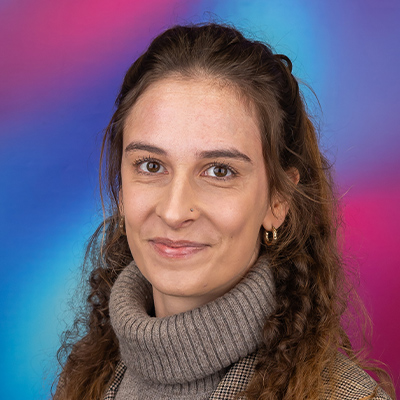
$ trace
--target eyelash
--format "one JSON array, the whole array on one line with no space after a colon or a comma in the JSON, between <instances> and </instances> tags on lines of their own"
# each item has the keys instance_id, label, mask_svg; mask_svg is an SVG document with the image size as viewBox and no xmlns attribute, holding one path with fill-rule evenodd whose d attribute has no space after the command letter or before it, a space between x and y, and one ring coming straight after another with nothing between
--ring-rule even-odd
<instances>
[{"instance_id":1,"label":"eyelash","mask_svg":"<svg viewBox=\"0 0 400 400\"><path fill-rule=\"evenodd\" d=\"M146 172L140 169L141 164L143 164L147 162L153 162L159 164L161 167L162 165L161 161L157 159L150 156L146 156L148 157L141 157L135 160L133 164L136 169L138 173L143 174L153 174L150 172Z\"/></svg>"},{"instance_id":2,"label":"eyelash","mask_svg":"<svg viewBox=\"0 0 400 400\"><path fill-rule=\"evenodd\" d=\"M138 166L143 163L146 162L156 162L161 164L162 163L158 160L152 157L148 156L149 157L141 157L135 160L133 164L134 166Z\"/></svg>"},{"instance_id":3,"label":"eyelash","mask_svg":"<svg viewBox=\"0 0 400 400\"><path fill-rule=\"evenodd\" d=\"M217 179L222 180L226 180L231 179L237 176L238 174L238 172L228 163L214 162L210 164L209 164L205 170L207 170L213 167L225 168L226 169L231 172L231 175L226 177L214 177Z\"/></svg>"},{"instance_id":4,"label":"eyelash","mask_svg":"<svg viewBox=\"0 0 400 400\"><path fill-rule=\"evenodd\" d=\"M206 167L204 171L205 171L213 167L214 167L224 168L230 171L231 175L227 177L214 177L215 179L222 180L232 179L238 175L238 172L228 163L216 162L212 162ZM146 172L140 170L140 165L146 162L154 162L160 164L162 167L162 165L161 161L157 159L150 156L146 156L148 157L142 157L135 160L133 164L137 169L138 173L141 173L146 174ZM151 174L150 172L147 173Z\"/></svg>"}]
</instances>

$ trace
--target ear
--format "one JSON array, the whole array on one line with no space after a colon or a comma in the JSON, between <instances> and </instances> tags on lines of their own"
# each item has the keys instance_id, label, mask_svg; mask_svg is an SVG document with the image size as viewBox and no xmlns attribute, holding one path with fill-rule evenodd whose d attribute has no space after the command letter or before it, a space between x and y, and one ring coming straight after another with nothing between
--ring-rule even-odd
<instances>
[{"instance_id":1,"label":"ear","mask_svg":"<svg viewBox=\"0 0 400 400\"><path fill-rule=\"evenodd\" d=\"M300 175L298 169L294 167L292 167L288 169L290 170L285 171L288 177L293 183L295 186L299 183L300 177Z\"/></svg>"},{"instance_id":2,"label":"ear","mask_svg":"<svg viewBox=\"0 0 400 400\"><path fill-rule=\"evenodd\" d=\"M262 225L266 231L272 231L272 226L275 228L279 228L283 222L285 218L289 208L287 202L281 200L277 199L273 199L267 211L264 219Z\"/></svg>"},{"instance_id":3,"label":"ear","mask_svg":"<svg viewBox=\"0 0 400 400\"><path fill-rule=\"evenodd\" d=\"M278 196L272 199L269 209L267 211L262 225L266 231L271 231L273 226L275 228L279 228L285 220L289 207L288 203ZM294 185L297 185L300 179L300 175L298 169L293 167L286 172L288 177L292 181Z\"/></svg>"}]
</instances>

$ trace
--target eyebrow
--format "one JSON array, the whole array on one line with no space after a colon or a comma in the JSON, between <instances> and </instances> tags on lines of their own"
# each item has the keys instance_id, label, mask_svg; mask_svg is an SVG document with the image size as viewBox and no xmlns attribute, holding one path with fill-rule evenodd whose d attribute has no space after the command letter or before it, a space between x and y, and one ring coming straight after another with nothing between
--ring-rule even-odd
<instances>
[{"instance_id":1,"label":"eyebrow","mask_svg":"<svg viewBox=\"0 0 400 400\"><path fill-rule=\"evenodd\" d=\"M200 158L229 158L238 159L247 162L252 163L252 160L245 154L241 152L236 149L222 149L220 150L216 150L204 151L199 154Z\"/></svg>"},{"instance_id":2,"label":"eyebrow","mask_svg":"<svg viewBox=\"0 0 400 400\"><path fill-rule=\"evenodd\" d=\"M227 158L238 159L250 163L253 161L245 154L241 152L236 149L217 149L215 150L210 150L201 152L196 154L199 158ZM141 142L132 142L125 147L125 152L133 152L139 150L143 150L152 153L160 155L167 156L168 154L166 151L159 147Z\"/></svg>"},{"instance_id":3,"label":"eyebrow","mask_svg":"<svg viewBox=\"0 0 400 400\"><path fill-rule=\"evenodd\" d=\"M125 152L133 152L137 150L142 150L146 151L160 155L167 155L166 151L156 146L140 142L132 142L125 147Z\"/></svg>"}]
</instances>

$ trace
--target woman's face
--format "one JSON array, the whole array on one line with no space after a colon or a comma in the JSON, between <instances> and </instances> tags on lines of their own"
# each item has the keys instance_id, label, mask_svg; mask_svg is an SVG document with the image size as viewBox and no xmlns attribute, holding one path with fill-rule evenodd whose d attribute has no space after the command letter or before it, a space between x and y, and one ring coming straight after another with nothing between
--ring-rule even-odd
<instances>
[{"instance_id":1,"label":"woman's face","mask_svg":"<svg viewBox=\"0 0 400 400\"><path fill-rule=\"evenodd\" d=\"M122 183L120 206L125 219L127 239L133 256L141 272L152 285L157 317L188 310L204 304L220 296L237 284L256 260L259 252L259 232L262 225L270 231L273 218L268 199L268 185L257 119L249 106L244 104L232 90L213 81L166 79L150 86L131 109L124 131L121 171Z\"/></svg>"}]
</instances>

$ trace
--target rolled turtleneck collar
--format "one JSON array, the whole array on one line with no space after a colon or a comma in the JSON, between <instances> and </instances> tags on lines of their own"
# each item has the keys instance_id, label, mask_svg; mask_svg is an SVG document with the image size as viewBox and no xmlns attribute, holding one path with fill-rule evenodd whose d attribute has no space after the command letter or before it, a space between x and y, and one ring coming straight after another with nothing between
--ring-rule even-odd
<instances>
[{"instance_id":1,"label":"rolled turtleneck collar","mask_svg":"<svg viewBox=\"0 0 400 400\"><path fill-rule=\"evenodd\" d=\"M262 345L262 330L266 318L274 310L274 286L271 272L266 262L260 259L237 285L223 296L201 307L182 313L162 318L150 317L153 306L152 288L133 262L118 277L112 289L110 301L110 315L113 328L119 340L121 357L127 368L126 375L120 387L117 399L134 398L135 393L140 393L140 399L154 398L167 399L174 397L195 399L206 398L216 387L229 367L240 359L256 351Z\"/></svg>"}]
</instances>

